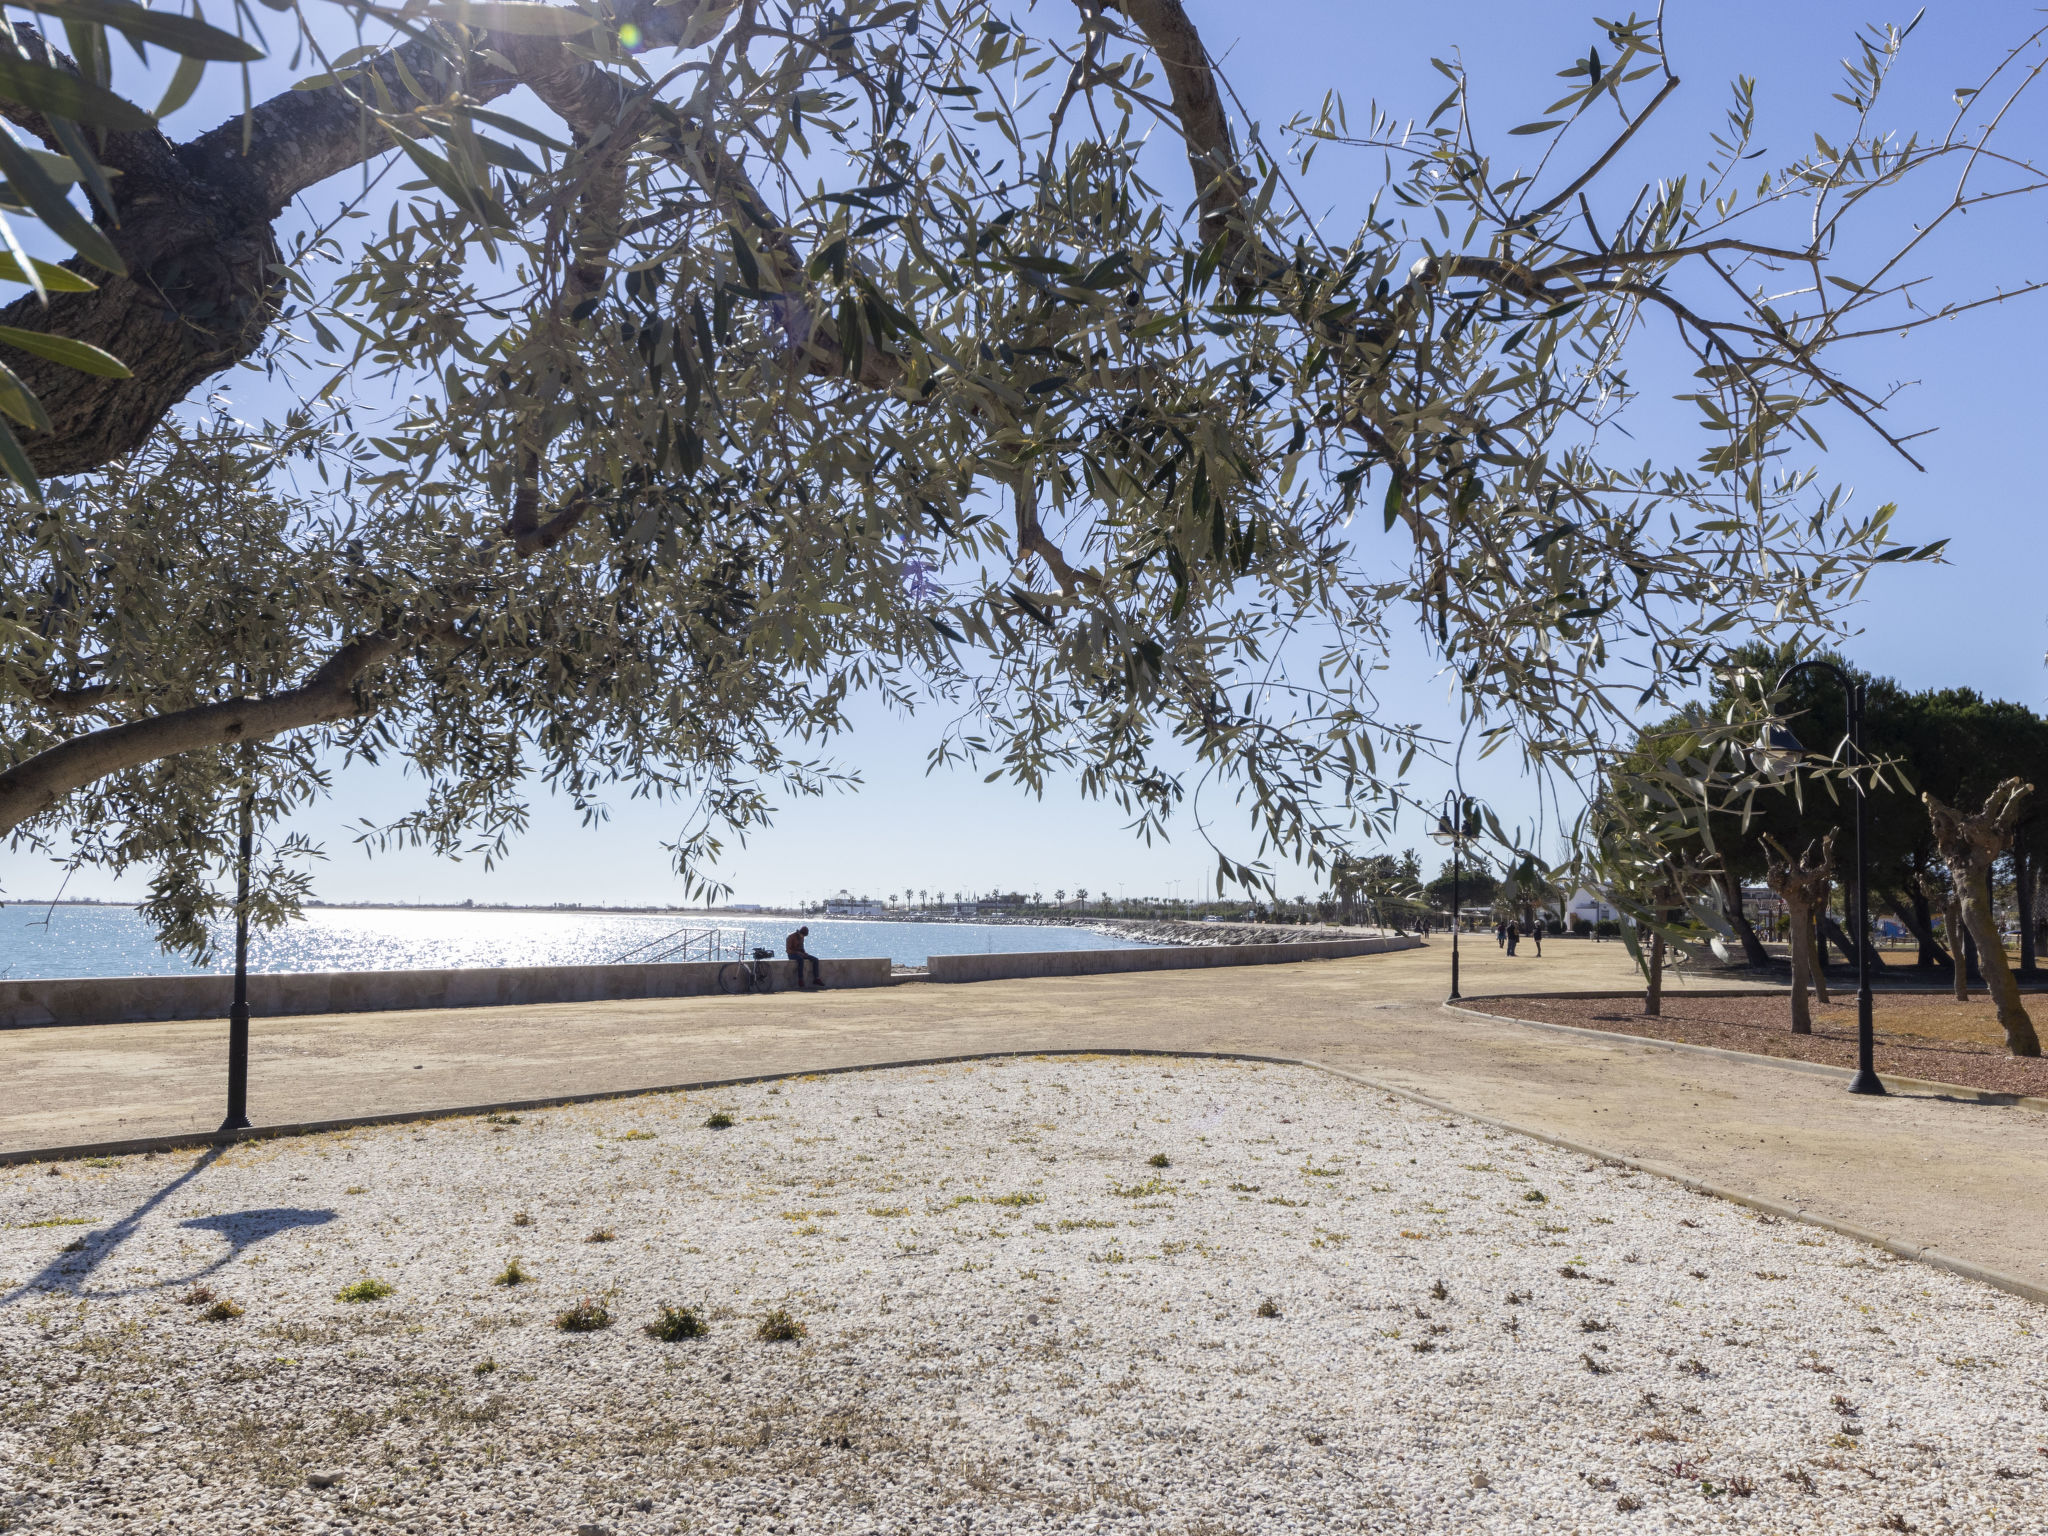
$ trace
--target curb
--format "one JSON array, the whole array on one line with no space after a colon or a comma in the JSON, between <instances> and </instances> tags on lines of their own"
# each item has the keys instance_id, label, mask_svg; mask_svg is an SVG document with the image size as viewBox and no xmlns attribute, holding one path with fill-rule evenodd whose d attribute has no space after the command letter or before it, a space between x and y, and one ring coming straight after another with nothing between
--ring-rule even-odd
<instances>
[{"instance_id":1,"label":"curb","mask_svg":"<svg viewBox=\"0 0 2048 1536\"><path fill-rule=\"evenodd\" d=\"M1627 989L1609 989L1523 993L1480 994L1461 1000L1474 1001L1526 999L1595 1000L1640 998L1646 989L1638 985ZM1666 984L1666 995L1676 997L1790 996L1790 985L1773 982L1756 982L1742 987L1700 987ZM1873 996L1951 996L1950 987L1900 982L1873 983ZM2048 995L2048 982L2035 981L2018 983L2022 995ZM1854 985L1833 987L1833 991L1853 1000L1856 994ZM1982 984L1972 984L1973 995L1983 992Z\"/></svg>"},{"instance_id":2,"label":"curb","mask_svg":"<svg viewBox=\"0 0 2048 1536\"><path fill-rule=\"evenodd\" d=\"M866 1072L1006 1060L1095 1056L1230 1061L1306 1068L1439 1112L1672 1182L1696 1193L1831 1232L2039 1304L2048 1305L2048 1286L1812 1211L1701 1180L1678 1171L1507 1120L1463 1110L1410 1089L1312 1059L1239 1052L1130 1047L990 1051L760 1074L692 1083L260 1127L230 1136L200 1133L1 1153L0 1166L166 1151L296 1137L346 1129L415 1123L525 1110L535 1111L613 1100Z\"/></svg>"},{"instance_id":3,"label":"curb","mask_svg":"<svg viewBox=\"0 0 2048 1536\"><path fill-rule=\"evenodd\" d=\"M1624 1043L1845 1080L1854 1078L1855 1070L1830 1064L1681 1042L1614 1031L1606 1031L1487 1012L1446 1002L1442 1007L1449 1012L1482 1021L1511 1023L1524 1027L1572 1035L1587 1039ZM1999 1107L2015 1107L2048 1114L2048 1097L2014 1094L1937 1081L1879 1073L1879 1081L1889 1089L1926 1093ZM1635 997L1635 992L1615 996Z\"/></svg>"}]
</instances>

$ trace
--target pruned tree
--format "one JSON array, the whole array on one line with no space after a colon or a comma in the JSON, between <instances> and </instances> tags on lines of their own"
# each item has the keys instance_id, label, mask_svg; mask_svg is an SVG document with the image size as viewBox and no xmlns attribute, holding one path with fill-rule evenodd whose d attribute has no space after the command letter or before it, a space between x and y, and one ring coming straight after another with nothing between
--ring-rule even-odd
<instances>
[{"instance_id":1,"label":"pruned tree","mask_svg":"<svg viewBox=\"0 0 2048 1536\"><path fill-rule=\"evenodd\" d=\"M1228 111L1226 83L1180 0L1089 0L1012 17L985 0L597 0L583 6L335 3L366 41L334 57L308 6L281 13L319 74L176 145L118 90L108 30L228 62L258 45L109 0L51 0L74 58L19 24L0 113L70 164L93 200L87 219L26 155L3 167L17 193L81 257L0 320L53 338L0 385L19 434L0 609L0 833L92 857L102 816L134 858L171 857L169 829L228 826L245 783L243 744L281 743L281 768L335 752L405 756L427 786L420 810L368 836L490 851L521 824L536 774L600 817L607 789L679 796L696 811L673 845L690 870L792 793L835 782L811 747L841 731L853 692L954 706L932 759L978 763L1034 792L1066 773L1151 835L1207 780L1223 779L1249 815L1258 847L1219 856L1219 879L1262 884L1275 857L1312 864L1398 814L1406 762L1439 744L1381 709L1370 684L1395 626L1421 625L1490 745L1589 781L1649 702L1681 695L1739 631L1825 631L1875 562L1928 557L1786 457L1840 413L1909 452L1842 350L1994 296L1927 296L1899 265L1961 218L2041 183L1964 115L1928 138L1894 137L1876 116L1905 32L1868 32L1847 67L1848 124L1757 179L1752 87L1740 83L1705 176L1624 171L1678 84L1655 20L1602 23L1545 116L1494 149L1477 138L1465 75L1415 130L1330 103L1271 142ZM294 666L259 675L204 622L222 573L205 546L130 515L188 473L180 402L244 361L322 382L280 423L206 441L240 482L333 532L332 566L275 616ZM1623 427L1647 376L1698 413L1710 446L1696 463L1644 463ZM1316 213L1310 167L1344 154L1380 183L1348 235ZM1956 164L1902 249L1881 242L1883 196ZM142 642L115 597L148 576L181 620ZM1153 127L1184 152L1189 197L1154 185ZM202 911L201 866L180 863L165 910ZM315 230L287 251L275 231L295 199ZM1655 767L1639 801L1687 793L1682 775ZM359 400L369 380L400 382L395 407ZM115 526L163 531L166 545L102 537ZM1733 717L1701 726L1725 745L1750 729ZM2037 35L1990 71L2024 74Z\"/></svg>"},{"instance_id":2,"label":"pruned tree","mask_svg":"<svg viewBox=\"0 0 2048 1536\"><path fill-rule=\"evenodd\" d=\"M1836 871L1833 852L1834 832L1830 832L1795 859L1772 837L1765 840L1773 857L1767 871L1767 882L1787 908L1791 933L1791 1028L1794 1033L1811 1034L1812 1026L1807 994L1809 983L1824 1005L1830 1000L1818 948L1815 914L1827 911Z\"/></svg>"},{"instance_id":3,"label":"pruned tree","mask_svg":"<svg viewBox=\"0 0 2048 1536\"><path fill-rule=\"evenodd\" d=\"M1960 911L1960 926L1975 938L1980 966L2013 1056L2040 1057L2042 1048L2011 971L1993 906L1989 875L1992 863L2005 849L2034 785L2008 778L1992 791L1979 812L1958 811L1930 795L1924 795L1937 847L1947 862Z\"/></svg>"},{"instance_id":4,"label":"pruned tree","mask_svg":"<svg viewBox=\"0 0 2048 1536\"><path fill-rule=\"evenodd\" d=\"M1952 993L1957 1002L1969 1002L1973 972L1982 972L1975 962L1976 946L1967 928L1964 909L1964 882L1955 878L1952 874L1942 885L1944 897L1944 929L1952 955Z\"/></svg>"}]
</instances>

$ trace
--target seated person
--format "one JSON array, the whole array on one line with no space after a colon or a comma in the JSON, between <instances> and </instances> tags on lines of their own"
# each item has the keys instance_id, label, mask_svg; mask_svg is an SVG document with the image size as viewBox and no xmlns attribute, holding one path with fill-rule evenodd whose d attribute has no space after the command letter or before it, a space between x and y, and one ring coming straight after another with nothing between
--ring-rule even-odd
<instances>
[{"instance_id":1,"label":"seated person","mask_svg":"<svg viewBox=\"0 0 2048 1536\"><path fill-rule=\"evenodd\" d=\"M805 941L810 929L805 925L787 936L785 945L787 957L794 963L796 970L796 984L799 990L803 988L805 963L808 962L813 985L822 989L818 958L806 952Z\"/></svg>"}]
</instances>

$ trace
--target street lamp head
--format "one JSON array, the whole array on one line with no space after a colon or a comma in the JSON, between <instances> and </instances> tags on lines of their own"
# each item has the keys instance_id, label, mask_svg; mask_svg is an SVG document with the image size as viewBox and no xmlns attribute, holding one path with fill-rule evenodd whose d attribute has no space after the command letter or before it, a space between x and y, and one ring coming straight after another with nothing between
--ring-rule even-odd
<instances>
[{"instance_id":1,"label":"street lamp head","mask_svg":"<svg viewBox=\"0 0 2048 1536\"><path fill-rule=\"evenodd\" d=\"M1455 845L1461 840L1460 835L1453 825L1448 816L1440 816L1436 829L1429 834L1433 840L1447 846Z\"/></svg>"},{"instance_id":2,"label":"street lamp head","mask_svg":"<svg viewBox=\"0 0 2048 1536\"><path fill-rule=\"evenodd\" d=\"M1772 777L1782 777L1794 771L1806 755L1805 749L1794 733L1785 726L1773 724L1766 727L1749 753L1751 760L1759 770Z\"/></svg>"}]
</instances>

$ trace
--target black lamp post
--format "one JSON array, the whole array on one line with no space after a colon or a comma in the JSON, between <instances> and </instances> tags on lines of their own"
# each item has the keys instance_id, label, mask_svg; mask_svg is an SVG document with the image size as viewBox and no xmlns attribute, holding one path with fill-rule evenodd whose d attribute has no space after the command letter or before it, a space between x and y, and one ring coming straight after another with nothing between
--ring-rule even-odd
<instances>
[{"instance_id":1,"label":"black lamp post","mask_svg":"<svg viewBox=\"0 0 2048 1536\"><path fill-rule=\"evenodd\" d=\"M1461 908L1461 868L1460 851L1469 833L1467 823L1471 807L1471 799L1454 790L1447 796L1445 812L1440 816L1437 829L1429 835L1452 849L1452 927L1451 982L1448 1001L1457 1001L1461 999L1460 982L1459 936Z\"/></svg>"},{"instance_id":2,"label":"black lamp post","mask_svg":"<svg viewBox=\"0 0 2048 1536\"><path fill-rule=\"evenodd\" d=\"M1865 831L1867 791L1860 772L1857 779L1854 822L1856 873L1852 920L1857 948L1858 988L1858 1066L1849 1091L1856 1094L1883 1096L1886 1092L1874 1069L1874 1029L1869 957ZM1828 660L1816 659L1798 663L1781 675L1781 684L1802 670L1815 669L1832 674L1844 692L1846 703L1845 733L1853 765L1860 771L1864 762L1861 740L1864 688L1841 667ZM1791 770L1807 755L1794 733L1783 727L1770 727L1752 751L1752 760L1763 769ZM1816 959L1823 951L1824 942L1816 935Z\"/></svg>"},{"instance_id":3,"label":"black lamp post","mask_svg":"<svg viewBox=\"0 0 2048 1536\"><path fill-rule=\"evenodd\" d=\"M251 1127L246 1110L250 1013L247 997L248 921L249 875L253 835L253 795L245 790L240 811L237 887L234 990L230 1013L227 1113L218 1131L225 1136Z\"/></svg>"}]
</instances>

